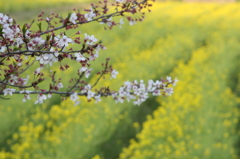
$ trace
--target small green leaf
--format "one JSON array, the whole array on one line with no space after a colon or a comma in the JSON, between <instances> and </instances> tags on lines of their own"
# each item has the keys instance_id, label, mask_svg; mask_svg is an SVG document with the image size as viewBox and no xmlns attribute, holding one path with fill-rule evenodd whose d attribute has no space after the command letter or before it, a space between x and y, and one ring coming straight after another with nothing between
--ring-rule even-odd
<instances>
[{"instance_id":1,"label":"small green leaf","mask_svg":"<svg viewBox=\"0 0 240 159\"><path fill-rule=\"evenodd\" d=\"M3 29L1 24L0 27L0 36L2 36L3 32L2 31Z\"/></svg>"},{"instance_id":2,"label":"small green leaf","mask_svg":"<svg viewBox=\"0 0 240 159\"><path fill-rule=\"evenodd\" d=\"M26 25L26 24L24 24L22 28L22 31L25 36L26 30L27 32Z\"/></svg>"},{"instance_id":3,"label":"small green leaf","mask_svg":"<svg viewBox=\"0 0 240 159\"><path fill-rule=\"evenodd\" d=\"M40 33L42 30L42 24L41 26L42 23L41 22L37 24L39 28Z\"/></svg>"}]
</instances>

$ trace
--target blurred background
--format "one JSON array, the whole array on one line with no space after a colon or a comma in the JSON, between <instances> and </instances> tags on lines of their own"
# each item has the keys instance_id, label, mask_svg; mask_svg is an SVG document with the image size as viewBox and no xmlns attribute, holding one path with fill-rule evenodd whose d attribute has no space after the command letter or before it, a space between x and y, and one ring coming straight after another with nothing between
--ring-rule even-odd
<instances>
[{"instance_id":1,"label":"blurred background","mask_svg":"<svg viewBox=\"0 0 240 159\"><path fill-rule=\"evenodd\" d=\"M162 77L169 76L180 79L171 97L151 97L140 106L136 106L131 103L117 104L110 98L103 99L101 103L88 102L82 97L80 105L74 107L70 100L61 101L59 97L55 96L43 105L34 105L35 97L30 101L22 103L23 96L14 95L10 100L0 100L0 159L146 159L236 159L240 157L240 127L239 123L240 115L239 109L240 103L240 4L232 0L186 0L184 1L158 1L154 4L151 12L147 14L144 21L129 27L127 19L121 29L117 27L111 30L104 30L103 26L96 23L81 26L80 31L97 37L102 40L107 49L100 53L100 58L92 66L96 72L106 57L111 57L111 62L119 74L117 79L101 81L100 85L112 86L117 89L125 80L142 79L146 81L150 79L156 80ZM51 12L66 15L74 9L90 8L90 3L98 1L84 0L54 0L50 1L44 0L27 1L23 0L10 0L6 1L0 0L0 12L14 18L19 24L30 23L41 11L45 11L46 15ZM76 70L69 68L68 76L73 75ZM95 81L94 76L90 81Z\"/></svg>"}]
</instances>

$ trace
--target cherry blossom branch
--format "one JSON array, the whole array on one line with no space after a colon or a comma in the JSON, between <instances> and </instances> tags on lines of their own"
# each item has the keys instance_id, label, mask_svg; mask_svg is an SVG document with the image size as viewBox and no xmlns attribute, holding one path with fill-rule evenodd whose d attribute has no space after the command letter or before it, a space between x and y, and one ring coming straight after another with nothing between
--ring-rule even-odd
<instances>
[{"instance_id":1,"label":"cherry blossom branch","mask_svg":"<svg viewBox=\"0 0 240 159\"><path fill-rule=\"evenodd\" d=\"M92 88L95 87L100 80L103 76L105 73L103 70L102 72L96 81L93 85Z\"/></svg>"},{"instance_id":2,"label":"cherry blossom branch","mask_svg":"<svg viewBox=\"0 0 240 159\"><path fill-rule=\"evenodd\" d=\"M79 84L81 79L83 78L84 73L85 72L81 73L79 77L76 81L74 85L68 90L68 93L70 93L74 88L77 89L77 85Z\"/></svg>"},{"instance_id":3,"label":"cherry blossom branch","mask_svg":"<svg viewBox=\"0 0 240 159\"><path fill-rule=\"evenodd\" d=\"M140 2L139 3L135 1L134 0L132 4L135 4L131 7L130 8L126 8L126 9L121 11L117 11L113 13L106 15L101 16L97 18L87 21L81 21L74 23L65 24L61 26L54 28L50 30L45 31L40 33L40 35L42 35L52 32L65 28L66 28L73 25L81 24L85 24L96 21L99 22L98 20L107 18L108 19L109 17L120 16L120 15L122 16L124 12L129 11L127 10L133 9L142 4L146 3L149 0L144 0Z\"/></svg>"},{"instance_id":4,"label":"cherry blossom branch","mask_svg":"<svg viewBox=\"0 0 240 159\"><path fill-rule=\"evenodd\" d=\"M11 89L9 88L4 90L1 94L7 95L8 93L9 95L16 94L24 94L28 96L29 98L29 94L38 94L38 98L37 103L43 103L43 101L47 99L47 94L51 99L52 94L58 94L62 96L70 96L70 98L76 103L74 104L79 104L78 96L85 96L90 100L93 98L96 102L100 102L100 97L105 96L105 97L110 96L112 96L116 103L118 102L123 103L125 99L129 102L131 100L135 100L132 104L139 105L143 102L148 98L148 94L150 93L154 96L164 95L165 96L171 96L173 92L173 88L168 86L170 85L175 86L178 81L177 79L173 80L172 81L171 77L167 77L167 80L162 79L155 82L153 80L149 80L147 85L145 85L142 79L139 84L136 80L132 82L128 81L124 82L124 86L120 87L119 91L110 91L106 93L106 92L102 90L106 90L108 88L103 88L94 92L93 93L92 88L89 84L80 92L72 92L48 91L44 90L38 91L28 91L30 90L15 91L15 89Z\"/></svg>"},{"instance_id":5,"label":"cherry blossom branch","mask_svg":"<svg viewBox=\"0 0 240 159\"><path fill-rule=\"evenodd\" d=\"M30 50L25 50L23 51L11 52L10 56L14 56L16 54L20 54L28 56L30 56L34 55L39 56L43 54L53 54L56 52L50 51L46 51ZM58 53L63 53L67 54L80 52L81 53L82 53L81 50L75 50L77 51L72 50L74 51L58 51ZM4 57L9 54L0 54L0 57ZM38 53L39 54L34 54L34 53Z\"/></svg>"},{"instance_id":6,"label":"cherry blossom branch","mask_svg":"<svg viewBox=\"0 0 240 159\"><path fill-rule=\"evenodd\" d=\"M109 70L108 66L109 68L108 63L108 61L111 59L107 58L106 61L106 63L101 65L104 65L104 70L102 71L101 72L98 78L94 84L93 83L92 88L95 87L100 80L103 76L103 75L108 73L108 68ZM111 71L111 66L110 68L110 73Z\"/></svg>"},{"instance_id":7,"label":"cherry blossom branch","mask_svg":"<svg viewBox=\"0 0 240 159\"><path fill-rule=\"evenodd\" d=\"M36 61L37 60L33 60L32 63L28 64L26 68L19 72L19 74L22 74L23 73L31 67Z\"/></svg>"},{"instance_id":8,"label":"cherry blossom branch","mask_svg":"<svg viewBox=\"0 0 240 159\"><path fill-rule=\"evenodd\" d=\"M134 100L133 103L139 105L148 98L148 94L157 95L171 95L173 92L173 87L176 85L177 79L173 80L169 77L165 80L161 79L156 81L150 80L145 85L142 80L138 83L137 81L129 82L124 82L124 85L117 91L110 91L110 87L103 87L99 89L93 89L106 74L110 74L111 78L116 78L118 72L109 63L110 58L107 58L106 63L102 64L103 70L94 75L98 77L92 86L86 79L90 77L92 69L91 62L95 61L99 56L100 51L106 49L101 40L99 40L93 35L84 34L84 38L80 37L81 33L80 31L74 34L71 39L66 32L71 29L75 29L80 25L96 21L110 29L114 26L121 26L125 22L121 18L119 22L115 22L112 18L118 16L124 17L128 20L130 25L136 24L137 21L142 21L144 17L143 9L147 9L153 5L149 2L155 0L143 0L139 2L136 0L117 0L113 5L116 11L112 13L108 13L107 1L99 2L103 7L92 4L92 8L84 10L85 14L78 12L69 13L67 17L63 18L57 14L52 14L45 18L43 18L44 11L38 17L38 30L34 31L30 30L34 22L34 20L29 24L25 24L21 27L11 18L1 13L0 14L0 78L2 78L0 85L0 95L24 94L23 102L30 99L30 94L38 94L35 104L41 104L45 100L52 97L52 94L57 94L65 97L69 97L76 104L80 104L79 96L84 96L89 100L101 101L101 96L112 96L116 102L120 102ZM60 78L56 79L56 72L51 69L52 65L56 63L60 63L59 71L65 71L72 66L64 63L65 58L76 62L75 66L79 68L77 72L76 77L72 77L69 81L69 85L67 91L59 91L64 88ZM28 83L29 75L24 77L27 72L30 68L34 68L32 82ZM48 90L43 89L39 84L45 82L50 77L51 81ZM61 32L58 36L55 31L66 28L65 32ZM42 29L42 22L47 23L46 30ZM74 44L82 49L74 49L70 46ZM50 68L46 74L45 68ZM46 35L45 39L42 35ZM6 99L4 98L0 96L1 99Z\"/></svg>"},{"instance_id":9,"label":"cherry blossom branch","mask_svg":"<svg viewBox=\"0 0 240 159\"><path fill-rule=\"evenodd\" d=\"M18 85L14 85L2 82L0 82L1 85L10 86L18 88L20 88L24 89L34 87L33 85L25 86ZM1 94L1 93L0 92L0 94Z\"/></svg>"}]
</instances>

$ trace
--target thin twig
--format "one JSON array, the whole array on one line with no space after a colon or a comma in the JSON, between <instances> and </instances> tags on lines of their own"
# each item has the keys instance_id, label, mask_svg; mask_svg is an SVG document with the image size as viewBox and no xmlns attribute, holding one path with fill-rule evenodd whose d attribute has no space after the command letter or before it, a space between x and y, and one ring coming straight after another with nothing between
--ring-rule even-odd
<instances>
[{"instance_id":1,"label":"thin twig","mask_svg":"<svg viewBox=\"0 0 240 159\"><path fill-rule=\"evenodd\" d=\"M29 67L33 65L36 60L37 59L33 60L34 61L30 64L24 69L20 72L18 73L21 74L26 71Z\"/></svg>"},{"instance_id":2,"label":"thin twig","mask_svg":"<svg viewBox=\"0 0 240 159\"><path fill-rule=\"evenodd\" d=\"M104 70L102 74L101 72L101 74L94 84L93 84L92 88L96 85L105 73L104 74Z\"/></svg>"}]
</instances>

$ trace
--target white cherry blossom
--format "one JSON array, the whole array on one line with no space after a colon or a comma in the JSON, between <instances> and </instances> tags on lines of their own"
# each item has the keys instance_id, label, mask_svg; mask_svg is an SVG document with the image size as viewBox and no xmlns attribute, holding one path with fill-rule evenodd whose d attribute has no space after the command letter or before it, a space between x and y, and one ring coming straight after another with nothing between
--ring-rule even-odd
<instances>
[{"instance_id":1,"label":"white cherry blossom","mask_svg":"<svg viewBox=\"0 0 240 159\"><path fill-rule=\"evenodd\" d=\"M70 95L70 100L72 100L73 101L75 106L79 104L81 102L77 99L79 99L78 95L75 91L74 93Z\"/></svg>"},{"instance_id":2,"label":"white cherry blossom","mask_svg":"<svg viewBox=\"0 0 240 159\"><path fill-rule=\"evenodd\" d=\"M173 93L173 88L164 88L164 91L168 94L166 95L171 96L174 92Z\"/></svg>"},{"instance_id":3,"label":"white cherry blossom","mask_svg":"<svg viewBox=\"0 0 240 159\"><path fill-rule=\"evenodd\" d=\"M76 13L72 13L69 19L70 22L74 24L76 24L77 17Z\"/></svg>"},{"instance_id":4,"label":"white cherry blossom","mask_svg":"<svg viewBox=\"0 0 240 159\"><path fill-rule=\"evenodd\" d=\"M81 67L79 70L80 73L84 72L89 68L85 67Z\"/></svg>"},{"instance_id":5,"label":"white cherry blossom","mask_svg":"<svg viewBox=\"0 0 240 159\"><path fill-rule=\"evenodd\" d=\"M96 103L100 102L101 100L101 95L95 95L94 98Z\"/></svg>"},{"instance_id":6,"label":"white cherry blossom","mask_svg":"<svg viewBox=\"0 0 240 159\"><path fill-rule=\"evenodd\" d=\"M76 92L74 92L74 93L70 95L70 99L74 102L76 102L79 98Z\"/></svg>"},{"instance_id":7,"label":"white cherry blossom","mask_svg":"<svg viewBox=\"0 0 240 159\"><path fill-rule=\"evenodd\" d=\"M111 16L109 19L103 19L105 20L99 23L102 24L106 24L110 27L111 27L113 23L112 18Z\"/></svg>"},{"instance_id":8,"label":"white cherry blossom","mask_svg":"<svg viewBox=\"0 0 240 159\"><path fill-rule=\"evenodd\" d=\"M4 24L8 22L6 21L10 18L8 16L1 13L0 14L0 24Z\"/></svg>"},{"instance_id":9,"label":"white cherry blossom","mask_svg":"<svg viewBox=\"0 0 240 159\"><path fill-rule=\"evenodd\" d=\"M84 39L86 40L86 44L89 45L95 45L93 44L99 40L97 39L96 39L94 35L87 35L86 33L84 34L85 38Z\"/></svg>"},{"instance_id":10,"label":"white cherry blossom","mask_svg":"<svg viewBox=\"0 0 240 159\"><path fill-rule=\"evenodd\" d=\"M44 44L45 42L44 38L43 40L42 37L36 37L32 39L31 39L28 44L28 49L31 50L36 50L38 45L39 46L40 46Z\"/></svg>"},{"instance_id":11,"label":"white cherry blossom","mask_svg":"<svg viewBox=\"0 0 240 159\"><path fill-rule=\"evenodd\" d=\"M119 103L117 102L123 103L124 101L124 99L123 98L119 96L120 97L116 97L115 99L115 103Z\"/></svg>"},{"instance_id":12,"label":"white cherry blossom","mask_svg":"<svg viewBox=\"0 0 240 159\"><path fill-rule=\"evenodd\" d=\"M174 81L173 79L173 86L176 86L176 84L178 81L178 79L176 77Z\"/></svg>"},{"instance_id":13,"label":"white cherry blossom","mask_svg":"<svg viewBox=\"0 0 240 159\"><path fill-rule=\"evenodd\" d=\"M14 91L15 92L16 89L13 89L7 88L3 90L4 96L8 95L8 93L11 97Z\"/></svg>"},{"instance_id":14,"label":"white cherry blossom","mask_svg":"<svg viewBox=\"0 0 240 159\"><path fill-rule=\"evenodd\" d=\"M40 62L38 63L45 65L49 64L51 67L53 62L57 62L59 60L52 54L42 54L41 56L37 56L36 59L38 61Z\"/></svg>"},{"instance_id":15,"label":"white cherry blossom","mask_svg":"<svg viewBox=\"0 0 240 159\"><path fill-rule=\"evenodd\" d=\"M37 101L36 99L35 104L42 104L43 102L43 101L47 99L47 96L43 94L39 94L37 97Z\"/></svg>"},{"instance_id":16,"label":"white cherry blossom","mask_svg":"<svg viewBox=\"0 0 240 159\"><path fill-rule=\"evenodd\" d=\"M32 92L33 91L27 90L21 90L20 93L24 93L28 94Z\"/></svg>"},{"instance_id":17,"label":"white cherry blossom","mask_svg":"<svg viewBox=\"0 0 240 159\"><path fill-rule=\"evenodd\" d=\"M0 52L4 52L6 50L6 46L1 46Z\"/></svg>"},{"instance_id":18,"label":"white cherry blossom","mask_svg":"<svg viewBox=\"0 0 240 159\"><path fill-rule=\"evenodd\" d=\"M74 54L76 58L76 61L80 62L81 61L85 61L87 59L80 53L76 53Z\"/></svg>"},{"instance_id":19,"label":"white cherry blossom","mask_svg":"<svg viewBox=\"0 0 240 159\"><path fill-rule=\"evenodd\" d=\"M87 85L85 85L83 89L82 88L81 93L87 93L90 89L91 91L91 85L89 84Z\"/></svg>"},{"instance_id":20,"label":"white cherry blossom","mask_svg":"<svg viewBox=\"0 0 240 159\"><path fill-rule=\"evenodd\" d=\"M122 26L124 23L123 19L121 18L119 23L119 27L122 28Z\"/></svg>"},{"instance_id":21,"label":"white cherry blossom","mask_svg":"<svg viewBox=\"0 0 240 159\"><path fill-rule=\"evenodd\" d=\"M74 93L70 95L70 99L74 102L76 102L79 98L76 92L74 92Z\"/></svg>"},{"instance_id":22,"label":"white cherry blossom","mask_svg":"<svg viewBox=\"0 0 240 159\"><path fill-rule=\"evenodd\" d=\"M123 3L125 1L123 0L116 0L116 2Z\"/></svg>"},{"instance_id":23,"label":"white cherry blossom","mask_svg":"<svg viewBox=\"0 0 240 159\"><path fill-rule=\"evenodd\" d=\"M25 102L28 100L30 100L30 95L28 94L24 94L24 97L22 101Z\"/></svg>"},{"instance_id":24,"label":"white cherry blossom","mask_svg":"<svg viewBox=\"0 0 240 159\"><path fill-rule=\"evenodd\" d=\"M50 99L52 97L52 93L50 93L46 96Z\"/></svg>"},{"instance_id":25,"label":"white cherry blossom","mask_svg":"<svg viewBox=\"0 0 240 159\"><path fill-rule=\"evenodd\" d=\"M16 37L18 38L15 38L17 48L18 47L20 47L18 46L24 43L22 39L23 38Z\"/></svg>"},{"instance_id":26,"label":"white cherry blossom","mask_svg":"<svg viewBox=\"0 0 240 159\"><path fill-rule=\"evenodd\" d=\"M118 70L117 72L114 68L114 70L112 70L111 74L111 78L116 78L117 73L118 75Z\"/></svg>"},{"instance_id":27,"label":"white cherry blossom","mask_svg":"<svg viewBox=\"0 0 240 159\"><path fill-rule=\"evenodd\" d=\"M95 93L90 90L88 90L87 95L87 99L90 99L94 97Z\"/></svg>"},{"instance_id":28,"label":"white cherry blossom","mask_svg":"<svg viewBox=\"0 0 240 159\"><path fill-rule=\"evenodd\" d=\"M92 69L90 68L89 70L88 68L85 72L85 77L88 78L89 78L89 77L91 73Z\"/></svg>"},{"instance_id":29,"label":"white cherry blossom","mask_svg":"<svg viewBox=\"0 0 240 159\"><path fill-rule=\"evenodd\" d=\"M91 7L90 12L87 13L83 16L88 20L86 21L91 21L96 15L93 11Z\"/></svg>"},{"instance_id":30,"label":"white cherry blossom","mask_svg":"<svg viewBox=\"0 0 240 159\"><path fill-rule=\"evenodd\" d=\"M151 94L154 96L160 96L161 94L160 95L161 91L159 90L160 89L156 90Z\"/></svg>"},{"instance_id":31,"label":"white cherry blossom","mask_svg":"<svg viewBox=\"0 0 240 159\"><path fill-rule=\"evenodd\" d=\"M58 89L63 88L64 87L62 83L58 83L57 85Z\"/></svg>"},{"instance_id":32,"label":"white cherry blossom","mask_svg":"<svg viewBox=\"0 0 240 159\"><path fill-rule=\"evenodd\" d=\"M68 36L63 35L61 39L59 35L53 39L56 41L58 47L61 48L65 46L66 48L69 44L70 43L74 43L72 39L67 37Z\"/></svg>"},{"instance_id":33,"label":"white cherry blossom","mask_svg":"<svg viewBox=\"0 0 240 159\"><path fill-rule=\"evenodd\" d=\"M36 74L40 73L42 68L40 67L41 68L37 68L34 72L34 74Z\"/></svg>"},{"instance_id":34,"label":"white cherry blossom","mask_svg":"<svg viewBox=\"0 0 240 159\"><path fill-rule=\"evenodd\" d=\"M13 85L17 83L18 83L19 79L18 81L18 76L12 75L10 75L10 79L7 81L12 85Z\"/></svg>"},{"instance_id":35,"label":"white cherry blossom","mask_svg":"<svg viewBox=\"0 0 240 159\"><path fill-rule=\"evenodd\" d=\"M28 100L30 100L30 97L27 93L22 101L25 102Z\"/></svg>"},{"instance_id":36,"label":"white cherry blossom","mask_svg":"<svg viewBox=\"0 0 240 159\"><path fill-rule=\"evenodd\" d=\"M172 81L171 77L169 76L166 77L166 78L169 83L173 82Z\"/></svg>"},{"instance_id":37,"label":"white cherry blossom","mask_svg":"<svg viewBox=\"0 0 240 159\"><path fill-rule=\"evenodd\" d=\"M129 21L130 26L137 24L136 23L136 21L132 20Z\"/></svg>"}]
</instances>

